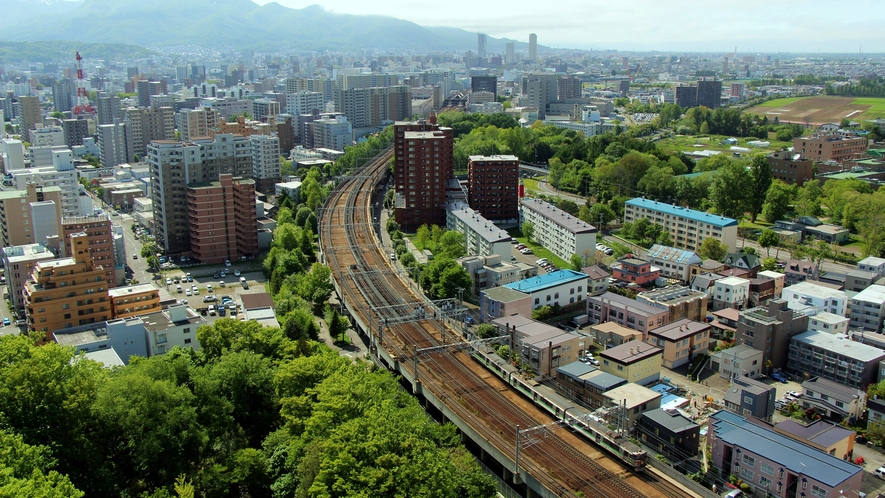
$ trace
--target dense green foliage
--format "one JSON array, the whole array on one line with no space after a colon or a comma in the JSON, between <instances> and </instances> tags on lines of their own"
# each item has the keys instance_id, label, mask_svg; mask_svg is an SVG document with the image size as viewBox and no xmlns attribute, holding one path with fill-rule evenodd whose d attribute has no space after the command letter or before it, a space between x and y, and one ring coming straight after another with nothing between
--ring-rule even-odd
<instances>
[{"instance_id":1,"label":"dense green foliage","mask_svg":"<svg viewBox=\"0 0 885 498\"><path fill-rule=\"evenodd\" d=\"M879 77L875 78L862 78L855 83L835 85L829 83L825 85L824 92L827 95L847 96L868 97L885 97L885 78Z\"/></svg>"},{"instance_id":2,"label":"dense green foliage","mask_svg":"<svg viewBox=\"0 0 885 498\"><path fill-rule=\"evenodd\" d=\"M75 52L79 51L83 57L95 60L128 60L148 57L156 53L138 46L118 43L86 43L63 41L43 41L21 42L0 41L0 64L7 64L27 61L32 62L56 62L62 60L73 62Z\"/></svg>"}]
</instances>

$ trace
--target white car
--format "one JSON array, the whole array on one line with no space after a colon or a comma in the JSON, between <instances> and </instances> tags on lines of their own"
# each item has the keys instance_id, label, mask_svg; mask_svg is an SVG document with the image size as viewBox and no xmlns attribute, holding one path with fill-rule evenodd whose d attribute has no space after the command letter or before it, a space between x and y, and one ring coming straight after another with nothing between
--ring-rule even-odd
<instances>
[{"instance_id":1,"label":"white car","mask_svg":"<svg viewBox=\"0 0 885 498\"><path fill-rule=\"evenodd\" d=\"M172 279L168 277L165 279L166 285L172 285Z\"/></svg>"},{"instance_id":2,"label":"white car","mask_svg":"<svg viewBox=\"0 0 885 498\"><path fill-rule=\"evenodd\" d=\"M191 288L186 288L185 291L186 296L192 296L192 293Z\"/></svg>"},{"instance_id":3,"label":"white car","mask_svg":"<svg viewBox=\"0 0 885 498\"><path fill-rule=\"evenodd\" d=\"M545 264L549 262L548 261L546 258L543 258L536 261L535 264L540 266Z\"/></svg>"},{"instance_id":4,"label":"white car","mask_svg":"<svg viewBox=\"0 0 885 498\"><path fill-rule=\"evenodd\" d=\"M524 255L533 254L533 250L530 248L525 248L519 251Z\"/></svg>"},{"instance_id":5,"label":"white car","mask_svg":"<svg viewBox=\"0 0 885 498\"><path fill-rule=\"evenodd\" d=\"M241 274L239 270L235 270L234 273L235 276L239 277Z\"/></svg>"},{"instance_id":6,"label":"white car","mask_svg":"<svg viewBox=\"0 0 885 498\"><path fill-rule=\"evenodd\" d=\"M200 291L198 287L195 285L192 286L192 291L193 295L200 295Z\"/></svg>"},{"instance_id":7,"label":"white car","mask_svg":"<svg viewBox=\"0 0 885 498\"><path fill-rule=\"evenodd\" d=\"M230 260L225 260L225 266L230 268L231 264Z\"/></svg>"}]
</instances>

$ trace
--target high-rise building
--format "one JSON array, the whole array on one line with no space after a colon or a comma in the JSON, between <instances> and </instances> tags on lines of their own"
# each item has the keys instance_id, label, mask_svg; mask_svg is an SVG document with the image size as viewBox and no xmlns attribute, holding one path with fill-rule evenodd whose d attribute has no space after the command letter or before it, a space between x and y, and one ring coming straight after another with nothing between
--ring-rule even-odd
<instances>
[{"instance_id":1,"label":"high-rise building","mask_svg":"<svg viewBox=\"0 0 885 498\"><path fill-rule=\"evenodd\" d=\"M103 268L104 276L109 288L116 287L117 283L115 275L115 257L113 235L113 224L108 215L91 215L87 216L65 217L61 218L61 233L65 255L74 256L74 235L85 235L90 251L93 263Z\"/></svg>"},{"instance_id":2,"label":"high-rise building","mask_svg":"<svg viewBox=\"0 0 885 498\"><path fill-rule=\"evenodd\" d=\"M505 63L509 64L513 64L515 61L515 42L507 42L505 46Z\"/></svg>"},{"instance_id":3,"label":"high-rise building","mask_svg":"<svg viewBox=\"0 0 885 498\"><path fill-rule=\"evenodd\" d=\"M336 112L343 113L355 128L374 126L379 126L385 121L398 121L411 117L411 87L404 85L398 85L390 87L357 88L353 89L336 91L334 103Z\"/></svg>"},{"instance_id":4,"label":"high-rise building","mask_svg":"<svg viewBox=\"0 0 885 498\"><path fill-rule=\"evenodd\" d=\"M73 110L73 102L77 92L76 87L73 81L69 79L64 79L52 85L53 101L53 106L56 111L63 112L67 112Z\"/></svg>"},{"instance_id":5,"label":"high-rise building","mask_svg":"<svg viewBox=\"0 0 885 498\"><path fill-rule=\"evenodd\" d=\"M303 114L308 114L313 110L323 110L324 106L324 98L322 93L316 92L301 91L294 93L290 93L286 95L286 113L296 116Z\"/></svg>"},{"instance_id":6,"label":"high-rise building","mask_svg":"<svg viewBox=\"0 0 885 498\"><path fill-rule=\"evenodd\" d=\"M97 124L102 125L113 124L118 121L122 121L124 116L120 100L116 95L108 95L99 95L96 100L97 118L98 119Z\"/></svg>"},{"instance_id":7,"label":"high-rise building","mask_svg":"<svg viewBox=\"0 0 885 498\"><path fill-rule=\"evenodd\" d=\"M698 90L696 86L684 85L677 85L674 90L674 103L683 108L697 107L697 98Z\"/></svg>"},{"instance_id":8,"label":"high-rise building","mask_svg":"<svg viewBox=\"0 0 885 498\"><path fill-rule=\"evenodd\" d=\"M252 101L252 113L253 119L266 122L268 117L274 117L280 113L280 103L274 100L268 99L257 99Z\"/></svg>"},{"instance_id":9,"label":"high-rise building","mask_svg":"<svg viewBox=\"0 0 885 498\"><path fill-rule=\"evenodd\" d=\"M579 98L581 97L582 88L582 84L580 80L573 76L558 78L557 84L558 92L558 101L565 101L566 99Z\"/></svg>"},{"instance_id":10,"label":"high-rise building","mask_svg":"<svg viewBox=\"0 0 885 498\"><path fill-rule=\"evenodd\" d=\"M251 145L252 167L252 177L255 183L253 190L265 193L273 193L275 184L281 182L280 140L278 136L264 135L253 135L248 138Z\"/></svg>"},{"instance_id":11,"label":"high-rise building","mask_svg":"<svg viewBox=\"0 0 885 498\"><path fill-rule=\"evenodd\" d=\"M537 36L534 32L529 35L529 59L533 62L537 62Z\"/></svg>"},{"instance_id":12,"label":"high-rise building","mask_svg":"<svg viewBox=\"0 0 885 498\"><path fill-rule=\"evenodd\" d=\"M469 156L468 169L468 202L470 207L490 221L515 220L519 219L519 200L518 196L519 176L519 159L514 155L482 156Z\"/></svg>"},{"instance_id":13,"label":"high-rise building","mask_svg":"<svg viewBox=\"0 0 885 498\"><path fill-rule=\"evenodd\" d=\"M344 146L352 144L353 140L353 126L348 120L346 116L339 115L333 117L318 119L313 122L313 148L325 148L340 151L344 151Z\"/></svg>"},{"instance_id":14,"label":"high-rise building","mask_svg":"<svg viewBox=\"0 0 885 498\"><path fill-rule=\"evenodd\" d=\"M557 100L558 86L555 74L527 74L522 77L521 86L522 95L520 102L524 105L538 109L538 119L545 119L548 104Z\"/></svg>"},{"instance_id":15,"label":"high-rise building","mask_svg":"<svg viewBox=\"0 0 885 498\"><path fill-rule=\"evenodd\" d=\"M34 227L44 225L54 220L57 227L62 215L62 190L58 187L44 187L33 183L26 186L25 190L8 190L0 192L0 246L4 247L37 243L45 243L45 240L38 240ZM47 210L48 202L52 204L52 213ZM56 227L55 234L59 233Z\"/></svg>"},{"instance_id":16,"label":"high-rise building","mask_svg":"<svg viewBox=\"0 0 885 498\"><path fill-rule=\"evenodd\" d=\"M489 92L493 94L496 101L497 99L497 76L471 76L471 92Z\"/></svg>"},{"instance_id":17,"label":"high-rise building","mask_svg":"<svg viewBox=\"0 0 885 498\"><path fill-rule=\"evenodd\" d=\"M106 168L129 162L129 146L128 131L126 123L114 123L116 124L100 125L97 128L97 134L101 165Z\"/></svg>"},{"instance_id":18,"label":"high-rise building","mask_svg":"<svg viewBox=\"0 0 885 498\"><path fill-rule=\"evenodd\" d=\"M66 216L75 216L80 215L78 174L73 163L73 155L70 149L64 148L50 151L51 157L51 166L37 166L25 169L13 171L11 175L12 184L19 190L26 190L30 184L36 184L45 187L57 187L61 189L60 205L62 214ZM32 242L44 243L44 240L36 239Z\"/></svg>"},{"instance_id":19,"label":"high-rise building","mask_svg":"<svg viewBox=\"0 0 885 498\"><path fill-rule=\"evenodd\" d=\"M5 273L7 291L12 308L19 311L24 309L23 291L25 282L30 278L34 265L39 261L56 259L56 255L47 249L44 245L35 243L8 247L3 247L0 256Z\"/></svg>"},{"instance_id":20,"label":"high-rise building","mask_svg":"<svg viewBox=\"0 0 885 498\"><path fill-rule=\"evenodd\" d=\"M483 58L487 57L487 35L483 33L478 33L478 49L477 51L478 57Z\"/></svg>"},{"instance_id":21,"label":"high-rise building","mask_svg":"<svg viewBox=\"0 0 885 498\"><path fill-rule=\"evenodd\" d=\"M64 144L70 147L83 145L83 139L89 136L89 130L88 121L84 119L66 119L61 121L64 135Z\"/></svg>"},{"instance_id":22,"label":"high-rise building","mask_svg":"<svg viewBox=\"0 0 885 498\"><path fill-rule=\"evenodd\" d=\"M128 162L135 162L136 156L140 159L145 157L147 144L154 140L171 140L175 138L175 114L172 107L148 108L138 108L130 107L125 110L125 119L128 142Z\"/></svg>"},{"instance_id":23,"label":"high-rise building","mask_svg":"<svg viewBox=\"0 0 885 498\"><path fill-rule=\"evenodd\" d=\"M71 235L72 256L67 258L40 261L35 264L31 279L24 285L24 299L28 320L28 327L31 332L46 333L66 328L109 320L112 316L104 267L93 263L88 236L82 233Z\"/></svg>"},{"instance_id":24,"label":"high-rise building","mask_svg":"<svg viewBox=\"0 0 885 498\"><path fill-rule=\"evenodd\" d=\"M213 137L216 132L218 113L214 109L207 107L200 107L196 109L183 109L176 114L175 119L180 139L185 141L192 140L199 138Z\"/></svg>"},{"instance_id":25,"label":"high-rise building","mask_svg":"<svg viewBox=\"0 0 885 498\"><path fill-rule=\"evenodd\" d=\"M136 88L138 105L140 107L149 107L151 103L151 96L156 95L163 95L167 94L167 86L165 81L158 81L138 80Z\"/></svg>"},{"instance_id":26,"label":"high-rise building","mask_svg":"<svg viewBox=\"0 0 885 498\"><path fill-rule=\"evenodd\" d=\"M722 81L711 79L704 79L697 82L697 106L704 106L713 109L720 107L722 90Z\"/></svg>"},{"instance_id":27,"label":"high-rise building","mask_svg":"<svg viewBox=\"0 0 885 498\"><path fill-rule=\"evenodd\" d=\"M21 112L21 120L22 128L26 134L26 130L31 130L35 128L37 124L42 124L42 113L39 100L39 97L33 96L18 96Z\"/></svg>"},{"instance_id":28,"label":"high-rise building","mask_svg":"<svg viewBox=\"0 0 885 498\"><path fill-rule=\"evenodd\" d=\"M431 116L430 121L406 122L398 122L394 125L395 147L395 158L396 222L407 229L416 229L424 224L444 226L445 220L445 210L447 182L454 176L453 152L454 144L453 129L438 126L435 116Z\"/></svg>"},{"instance_id":29,"label":"high-rise building","mask_svg":"<svg viewBox=\"0 0 885 498\"><path fill-rule=\"evenodd\" d=\"M221 174L218 181L193 183L187 186L187 212L189 224L190 249L196 259L204 263L215 264L228 260L236 260L258 254L258 244L256 218L255 185L253 180L232 177L230 174Z\"/></svg>"},{"instance_id":30,"label":"high-rise building","mask_svg":"<svg viewBox=\"0 0 885 498\"><path fill-rule=\"evenodd\" d=\"M156 241L170 256L190 251L189 232L186 198L186 186L194 183L218 181L221 174L229 174L235 177L250 177L252 173L252 149L249 140L241 136L219 133L212 139L200 139L189 142L165 141L154 141L149 144L147 157L151 170L151 189Z\"/></svg>"}]
</instances>

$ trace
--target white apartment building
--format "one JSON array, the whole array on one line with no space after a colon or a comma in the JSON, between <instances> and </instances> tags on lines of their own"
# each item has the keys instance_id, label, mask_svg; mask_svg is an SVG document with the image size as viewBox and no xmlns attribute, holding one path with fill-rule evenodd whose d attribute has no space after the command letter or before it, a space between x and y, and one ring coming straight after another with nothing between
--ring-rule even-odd
<instances>
[{"instance_id":1,"label":"white apartment building","mask_svg":"<svg viewBox=\"0 0 885 498\"><path fill-rule=\"evenodd\" d=\"M8 174L13 170L20 169L24 169L24 149L23 144L20 140L10 139L0 139L0 162L2 162L2 169L3 173Z\"/></svg>"},{"instance_id":2,"label":"white apartment building","mask_svg":"<svg viewBox=\"0 0 885 498\"><path fill-rule=\"evenodd\" d=\"M29 183L33 183L45 187L57 187L61 189L62 212L63 216L80 216L85 214L80 212L78 175L73 163L73 153L68 149L52 150L53 166L37 167L13 171L11 175L14 187L19 190L26 190ZM34 239L39 243L44 241Z\"/></svg>"},{"instance_id":3,"label":"white apartment building","mask_svg":"<svg viewBox=\"0 0 885 498\"><path fill-rule=\"evenodd\" d=\"M847 317L827 312L819 312L809 318L808 330L815 330L832 334L845 335L848 333L848 326L850 321Z\"/></svg>"},{"instance_id":4,"label":"white apartment building","mask_svg":"<svg viewBox=\"0 0 885 498\"><path fill-rule=\"evenodd\" d=\"M537 275L538 267L522 262L514 263L504 262L501 256L496 254L489 256L466 256L456 260L469 274L473 282L472 294L478 297L481 291L491 288L498 287Z\"/></svg>"},{"instance_id":5,"label":"white apartment building","mask_svg":"<svg viewBox=\"0 0 885 498\"><path fill-rule=\"evenodd\" d=\"M563 306L583 301L587 297L588 283L588 274L566 269L532 277L512 283L503 286L530 295L533 310L541 307L558 305Z\"/></svg>"},{"instance_id":6,"label":"white apartment building","mask_svg":"<svg viewBox=\"0 0 885 498\"><path fill-rule=\"evenodd\" d=\"M883 320L885 320L885 286L873 284L852 298L850 312L849 316L850 320L850 327L860 329L871 330L879 333L883 333Z\"/></svg>"},{"instance_id":7,"label":"white apartment building","mask_svg":"<svg viewBox=\"0 0 885 498\"><path fill-rule=\"evenodd\" d=\"M228 97L223 99L215 98L207 98L202 100L202 105L217 111L218 115L228 121L232 115L240 115L253 112L252 101L247 99L239 99L235 97Z\"/></svg>"},{"instance_id":8,"label":"white apartment building","mask_svg":"<svg viewBox=\"0 0 885 498\"><path fill-rule=\"evenodd\" d=\"M55 255L40 243L3 247L0 253L0 260L5 271L6 284L8 297L13 308L20 311L24 306L23 291L25 282L29 280L34 267L38 261L57 259Z\"/></svg>"},{"instance_id":9,"label":"white apartment building","mask_svg":"<svg viewBox=\"0 0 885 498\"><path fill-rule=\"evenodd\" d=\"M505 257L509 256L512 251L511 238L509 234L484 218L465 203L451 203L446 205L446 229L465 234L466 254L473 256L489 256L495 254Z\"/></svg>"},{"instance_id":10,"label":"white apartment building","mask_svg":"<svg viewBox=\"0 0 885 498\"><path fill-rule=\"evenodd\" d=\"M530 222L534 227L534 239L546 248L564 260L568 262L573 254L582 255L586 250L595 252L597 228L568 213L540 199L525 198L520 201L520 226L526 222Z\"/></svg>"},{"instance_id":11,"label":"white apartment building","mask_svg":"<svg viewBox=\"0 0 885 498\"><path fill-rule=\"evenodd\" d=\"M739 277L726 277L715 281L713 285L712 300L712 311L716 311L727 308L739 310L744 310L748 302L750 281Z\"/></svg>"},{"instance_id":12,"label":"white apartment building","mask_svg":"<svg viewBox=\"0 0 885 498\"><path fill-rule=\"evenodd\" d=\"M323 119L318 119L313 122L313 130L314 148L326 148L344 152L344 147L353 143L353 126L348 120L346 116L339 115L333 118Z\"/></svg>"},{"instance_id":13,"label":"white apartment building","mask_svg":"<svg viewBox=\"0 0 885 498\"><path fill-rule=\"evenodd\" d=\"M858 270L871 272L876 274L880 277L885 276L885 258L882 258L870 256L858 262L857 266Z\"/></svg>"},{"instance_id":14,"label":"white apartment building","mask_svg":"<svg viewBox=\"0 0 885 498\"><path fill-rule=\"evenodd\" d=\"M819 311L824 311L841 316L847 316L849 299L844 291L836 290L807 281L803 281L785 288L783 292L783 299L788 302L788 307L795 310L799 310L810 306L815 308Z\"/></svg>"},{"instance_id":15,"label":"white apartment building","mask_svg":"<svg viewBox=\"0 0 885 498\"><path fill-rule=\"evenodd\" d=\"M210 137L214 136L217 123L218 112L211 108L205 107L201 107L197 109L183 109L177 113L175 119L177 128L179 132L179 138L182 140L192 140L198 138Z\"/></svg>"},{"instance_id":16,"label":"white apartment building","mask_svg":"<svg viewBox=\"0 0 885 498\"><path fill-rule=\"evenodd\" d=\"M280 103L275 100L267 99L257 99L252 101L252 118L259 121L265 118L277 116L280 112Z\"/></svg>"},{"instance_id":17,"label":"white apartment building","mask_svg":"<svg viewBox=\"0 0 885 498\"><path fill-rule=\"evenodd\" d=\"M733 219L642 198L635 198L625 202L625 209L624 222L633 223L641 218L646 218L653 223L661 226L667 231L674 246L693 251L698 251L704 240L711 237L727 245L732 253L736 250L736 246L738 222Z\"/></svg>"},{"instance_id":18,"label":"white apartment building","mask_svg":"<svg viewBox=\"0 0 885 498\"><path fill-rule=\"evenodd\" d=\"M253 171L252 178L258 183L264 184L267 180L272 184L278 182L281 178L280 146L278 136L262 135L253 135L248 138L251 145L252 165ZM265 190L261 188L258 190Z\"/></svg>"},{"instance_id":19,"label":"white apartment building","mask_svg":"<svg viewBox=\"0 0 885 498\"><path fill-rule=\"evenodd\" d=\"M66 145L63 128L59 126L43 126L29 131L29 140L32 146L62 146Z\"/></svg>"},{"instance_id":20,"label":"white apartment building","mask_svg":"<svg viewBox=\"0 0 885 498\"><path fill-rule=\"evenodd\" d=\"M302 91L292 93L286 93L286 112L294 116L310 114L313 109L324 110L324 94L320 92Z\"/></svg>"},{"instance_id":21,"label":"white apartment building","mask_svg":"<svg viewBox=\"0 0 885 498\"><path fill-rule=\"evenodd\" d=\"M176 346L200 350L201 346L196 337L196 332L199 327L206 324L206 320L192 309L183 304L171 305L165 310L140 316L147 331L147 347L149 356L165 353Z\"/></svg>"},{"instance_id":22,"label":"white apartment building","mask_svg":"<svg viewBox=\"0 0 885 498\"><path fill-rule=\"evenodd\" d=\"M97 128L98 146L100 154L101 165L106 168L110 168L117 165L127 163L129 159L129 142L127 136L128 132L126 123L114 123L116 124L100 125Z\"/></svg>"}]
</instances>

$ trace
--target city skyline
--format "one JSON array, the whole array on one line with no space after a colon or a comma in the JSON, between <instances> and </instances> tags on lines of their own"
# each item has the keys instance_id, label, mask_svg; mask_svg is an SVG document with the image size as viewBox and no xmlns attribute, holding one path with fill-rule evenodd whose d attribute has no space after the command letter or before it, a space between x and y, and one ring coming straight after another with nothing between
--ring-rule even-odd
<instances>
[{"instance_id":1,"label":"city skyline","mask_svg":"<svg viewBox=\"0 0 885 498\"><path fill-rule=\"evenodd\" d=\"M832 54L885 53L885 42L876 31L877 20L885 20L885 8L878 2L863 0L852 4L852 9L833 9L833 3L820 0L779 0L775 2L749 0L736 9L730 4L699 4L682 0L652 5L640 0L625 0L617 10L601 10L610 5L599 1L576 4L567 16L560 10L536 12L538 4L522 0L508 3L506 11L494 4L463 3L472 16L464 16L459 3L449 4L443 13L420 4L406 4L384 0L369 3L344 0L326 3L313 0L276 0L283 6L299 9L318 4L330 12L345 14L390 16L428 27L449 27L484 33L493 38L508 38L527 43L530 33L537 33L539 46L556 48L645 51L716 52L760 53L823 53ZM260 6L272 0L252 0ZM686 29L686 25L695 23L695 29Z\"/></svg>"}]
</instances>

